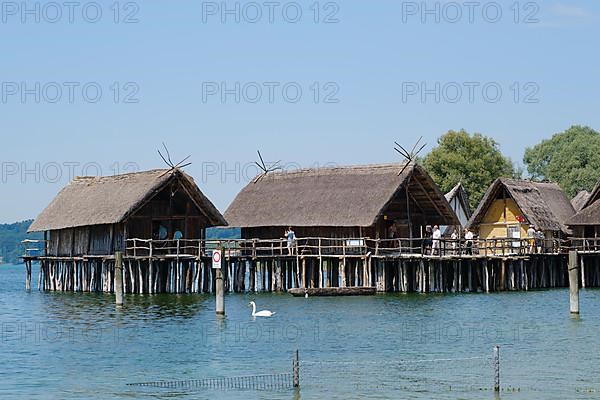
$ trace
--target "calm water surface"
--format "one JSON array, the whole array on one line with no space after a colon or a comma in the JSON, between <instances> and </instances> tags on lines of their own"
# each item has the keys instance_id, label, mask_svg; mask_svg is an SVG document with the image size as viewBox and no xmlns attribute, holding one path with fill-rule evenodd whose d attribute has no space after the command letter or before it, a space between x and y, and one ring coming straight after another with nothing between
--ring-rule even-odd
<instances>
[{"instance_id":1,"label":"calm water surface","mask_svg":"<svg viewBox=\"0 0 600 400\"><path fill-rule=\"evenodd\" d=\"M568 314L568 291L559 290L522 293L439 295L386 295L358 298L294 298L284 294L230 295L226 297L227 318L219 321L214 314L214 299L208 295L178 295L126 296L126 307L116 311L111 295L25 292L23 266L1 265L0 270L0 320L2 327L0 346L0 399L249 399L393 398L412 399L497 399L492 391L493 369L490 359L494 345L501 345L502 399L600 399L600 291L583 290L581 300L582 318L573 320ZM286 390L274 391L192 389L156 389L128 386L127 383L166 380L181 380L291 372L291 355L298 348L302 362L300 391ZM252 320L247 303L255 299L259 308L277 311L272 319ZM37 274L35 270L32 286L37 287Z\"/></svg>"}]
</instances>

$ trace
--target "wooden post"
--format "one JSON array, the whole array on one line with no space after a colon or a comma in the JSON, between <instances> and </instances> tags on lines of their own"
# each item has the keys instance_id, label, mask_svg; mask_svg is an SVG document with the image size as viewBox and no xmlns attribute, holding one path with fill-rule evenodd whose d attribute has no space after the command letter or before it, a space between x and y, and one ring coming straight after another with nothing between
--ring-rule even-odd
<instances>
[{"instance_id":1,"label":"wooden post","mask_svg":"<svg viewBox=\"0 0 600 400\"><path fill-rule=\"evenodd\" d=\"M299 350L295 350L294 354L293 363L293 384L294 388L298 388L300 385L300 379L299 372L300 374L299 354Z\"/></svg>"},{"instance_id":2,"label":"wooden post","mask_svg":"<svg viewBox=\"0 0 600 400\"><path fill-rule=\"evenodd\" d=\"M115 254L115 265L114 282L115 298L115 302L117 306L123 306L123 267L122 252L118 251Z\"/></svg>"},{"instance_id":3,"label":"wooden post","mask_svg":"<svg viewBox=\"0 0 600 400\"><path fill-rule=\"evenodd\" d=\"M26 290L30 290L31 288L31 284L32 266L32 262L33 261L29 260L25 262L26 270Z\"/></svg>"},{"instance_id":4,"label":"wooden post","mask_svg":"<svg viewBox=\"0 0 600 400\"><path fill-rule=\"evenodd\" d=\"M42 259L40 262L40 265L38 277L38 291L41 290L42 285L43 273L45 267L45 263Z\"/></svg>"},{"instance_id":5,"label":"wooden post","mask_svg":"<svg viewBox=\"0 0 600 400\"><path fill-rule=\"evenodd\" d=\"M319 282L318 287L322 287L324 286L323 281L323 267L322 248L322 240L320 237L318 241L319 263Z\"/></svg>"},{"instance_id":6,"label":"wooden post","mask_svg":"<svg viewBox=\"0 0 600 400\"><path fill-rule=\"evenodd\" d=\"M366 278L366 282L365 286L372 286L372 277L371 279L372 273L372 257L370 257L368 258L367 271Z\"/></svg>"},{"instance_id":7,"label":"wooden post","mask_svg":"<svg viewBox=\"0 0 600 400\"><path fill-rule=\"evenodd\" d=\"M281 259L278 258L278 259L274 261L276 266L275 267L275 288L277 292L281 292L283 287L282 282L282 274L281 263Z\"/></svg>"},{"instance_id":8,"label":"wooden post","mask_svg":"<svg viewBox=\"0 0 600 400\"><path fill-rule=\"evenodd\" d=\"M341 282L338 283L338 285L342 285L339 287L346 287L346 276L345 272L346 264L345 258L339 263L338 272L340 279L341 277Z\"/></svg>"},{"instance_id":9,"label":"wooden post","mask_svg":"<svg viewBox=\"0 0 600 400\"><path fill-rule=\"evenodd\" d=\"M569 254L569 265L568 263L570 290L570 310L571 314L579 315L579 274L578 255L577 251L570 251Z\"/></svg>"},{"instance_id":10,"label":"wooden post","mask_svg":"<svg viewBox=\"0 0 600 400\"><path fill-rule=\"evenodd\" d=\"M301 280L302 288L307 288L306 269L306 258L303 257L302 260L302 275Z\"/></svg>"},{"instance_id":11,"label":"wooden post","mask_svg":"<svg viewBox=\"0 0 600 400\"><path fill-rule=\"evenodd\" d=\"M483 286L483 291L484 289L486 293L489 293L489 275L488 264L487 259L483 261L483 281L484 279Z\"/></svg>"},{"instance_id":12,"label":"wooden post","mask_svg":"<svg viewBox=\"0 0 600 400\"><path fill-rule=\"evenodd\" d=\"M585 288L586 288L585 270L584 259L584 258L582 255L580 263L581 267L581 273L582 287Z\"/></svg>"},{"instance_id":13,"label":"wooden post","mask_svg":"<svg viewBox=\"0 0 600 400\"><path fill-rule=\"evenodd\" d=\"M250 292L255 292L256 290L256 262L254 259L250 260L250 267L249 280Z\"/></svg>"},{"instance_id":14,"label":"wooden post","mask_svg":"<svg viewBox=\"0 0 600 400\"><path fill-rule=\"evenodd\" d=\"M214 269L215 274L216 290L215 289L216 295L216 314L221 316L225 315L224 302L224 281L223 276L222 269L216 268L218 269Z\"/></svg>"},{"instance_id":15,"label":"wooden post","mask_svg":"<svg viewBox=\"0 0 600 400\"><path fill-rule=\"evenodd\" d=\"M315 264L314 259L309 259L309 265L308 263L309 269L309 278L310 276L309 282L309 286L310 288L314 288L315 286L315 282L314 278L315 272Z\"/></svg>"},{"instance_id":16,"label":"wooden post","mask_svg":"<svg viewBox=\"0 0 600 400\"><path fill-rule=\"evenodd\" d=\"M340 264L339 273L341 274L342 278L342 287L346 287L347 285L346 272L346 241L344 238L342 241L342 250L343 260L341 266Z\"/></svg>"},{"instance_id":17,"label":"wooden post","mask_svg":"<svg viewBox=\"0 0 600 400\"><path fill-rule=\"evenodd\" d=\"M500 350L499 346L495 346L494 349L493 353L494 361L494 390L496 393L500 392Z\"/></svg>"},{"instance_id":18,"label":"wooden post","mask_svg":"<svg viewBox=\"0 0 600 400\"><path fill-rule=\"evenodd\" d=\"M368 259L370 259L370 255L367 256L363 258L362 259L362 275L361 286L366 287L364 286L369 286L368 281L368 275L367 271L369 262Z\"/></svg>"},{"instance_id":19,"label":"wooden post","mask_svg":"<svg viewBox=\"0 0 600 400\"><path fill-rule=\"evenodd\" d=\"M216 304L216 314L219 316L225 316L224 295L224 285L223 272L224 266L226 269L226 261L224 257L222 257L221 264L221 268L217 268L213 269L215 276L215 282ZM222 254L224 254L224 249L222 249Z\"/></svg>"},{"instance_id":20,"label":"wooden post","mask_svg":"<svg viewBox=\"0 0 600 400\"><path fill-rule=\"evenodd\" d=\"M500 278L499 289L500 291L504 291L505 290L505 286L506 278L505 280L506 272L506 259L502 259L501 264Z\"/></svg>"}]
</instances>

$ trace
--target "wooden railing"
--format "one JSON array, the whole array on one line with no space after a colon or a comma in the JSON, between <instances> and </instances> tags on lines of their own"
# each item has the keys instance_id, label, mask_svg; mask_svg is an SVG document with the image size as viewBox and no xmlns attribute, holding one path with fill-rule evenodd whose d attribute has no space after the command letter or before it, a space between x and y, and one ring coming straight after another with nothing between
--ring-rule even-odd
<instances>
[{"instance_id":1,"label":"wooden railing","mask_svg":"<svg viewBox=\"0 0 600 400\"><path fill-rule=\"evenodd\" d=\"M20 242L21 246L21 252L23 255L23 257L36 257L45 256L47 249L47 241L43 240L37 240L27 239Z\"/></svg>"},{"instance_id":2,"label":"wooden railing","mask_svg":"<svg viewBox=\"0 0 600 400\"><path fill-rule=\"evenodd\" d=\"M553 238L541 240L531 239L500 238L467 240L463 239L456 240L443 238L438 240L400 238L394 239L306 237L296 239L290 248L286 239L240 239L212 240L190 239L168 240L138 239L127 239L126 255L132 257L170 257L209 256L215 248L225 248L226 256L249 257L304 256L322 257L327 256L354 257L377 256L375 257L412 255L418 254L430 256L500 256L523 255L542 253L549 254L565 253L572 249L568 241ZM580 248L595 248L600 252L600 238L591 247L588 242Z\"/></svg>"},{"instance_id":3,"label":"wooden railing","mask_svg":"<svg viewBox=\"0 0 600 400\"><path fill-rule=\"evenodd\" d=\"M226 256L245 257L308 256L317 257L335 256L342 257L363 257L368 256L383 257L388 256L393 257L418 254L430 256L504 256L538 254L557 254L575 250L582 252L600 252L600 238L572 238L565 240L553 238L541 240L531 239L497 238L490 239L456 240L445 238L438 240L400 238L394 239L308 237L296 239L289 249L286 238L274 239L243 239L209 240L194 239L162 240L133 238L126 241L126 256L146 258L151 257L187 257L210 256L215 248L225 248ZM43 240L26 240L21 242L23 257L41 257L47 254L47 242Z\"/></svg>"},{"instance_id":4,"label":"wooden railing","mask_svg":"<svg viewBox=\"0 0 600 400\"><path fill-rule=\"evenodd\" d=\"M600 238L570 238L571 245L572 249L582 252L600 252Z\"/></svg>"}]
</instances>

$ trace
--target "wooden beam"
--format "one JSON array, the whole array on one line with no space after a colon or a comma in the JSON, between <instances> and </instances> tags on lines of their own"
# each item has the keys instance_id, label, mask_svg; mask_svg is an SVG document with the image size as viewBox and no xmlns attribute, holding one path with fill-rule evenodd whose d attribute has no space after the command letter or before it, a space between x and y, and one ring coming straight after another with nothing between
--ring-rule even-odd
<instances>
[{"instance_id":1,"label":"wooden beam","mask_svg":"<svg viewBox=\"0 0 600 400\"><path fill-rule=\"evenodd\" d=\"M123 223L123 246L122 250L127 256L127 251L126 253L127 247L128 233L127 228L128 220L125 220Z\"/></svg>"},{"instance_id":2,"label":"wooden beam","mask_svg":"<svg viewBox=\"0 0 600 400\"><path fill-rule=\"evenodd\" d=\"M188 190L184 182L179 179L179 177L176 177L177 181L187 194L188 196L193 202L202 215L207 219L208 225L212 223L211 219L204 209L203 210L202 206L197 203L194 197Z\"/></svg>"},{"instance_id":3,"label":"wooden beam","mask_svg":"<svg viewBox=\"0 0 600 400\"><path fill-rule=\"evenodd\" d=\"M416 206L421 212L421 215L425 216L428 214L422 208L417 201L413 198L412 194L409 193L409 196L410 198ZM420 215L418 214L412 213L414 214L412 215ZM407 192L408 194L408 191Z\"/></svg>"},{"instance_id":4,"label":"wooden beam","mask_svg":"<svg viewBox=\"0 0 600 400\"><path fill-rule=\"evenodd\" d=\"M172 179L174 175L172 174L168 180L162 185L146 195L146 197L133 208L124 215L123 220L127 220L128 219L140 210L145 206L152 200L166 187L170 184Z\"/></svg>"},{"instance_id":5,"label":"wooden beam","mask_svg":"<svg viewBox=\"0 0 600 400\"><path fill-rule=\"evenodd\" d=\"M111 224L109 230L109 237L110 241L109 246L109 254L113 254L114 252L114 224Z\"/></svg>"},{"instance_id":6,"label":"wooden beam","mask_svg":"<svg viewBox=\"0 0 600 400\"><path fill-rule=\"evenodd\" d=\"M432 204L437 211L441 216L444 216L445 214L441 212L441 211L435 202L429 195L427 191L425 189L421 182L417 179L416 181L420 188L422 189L425 194L427 198Z\"/></svg>"},{"instance_id":7,"label":"wooden beam","mask_svg":"<svg viewBox=\"0 0 600 400\"><path fill-rule=\"evenodd\" d=\"M407 216L409 233L410 245L412 248L413 232L413 228L411 218L410 210L410 206L409 189L412 176L409 176L406 183L405 188L406 204Z\"/></svg>"},{"instance_id":8,"label":"wooden beam","mask_svg":"<svg viewBox=\"0 0 600 400\"><path fill-rule=\"evenodd\" d=\"M414 166L409 172L408 177L404 179L400 182L399 183L397 188L390 198L382 207L375 218L374 223L378 223L376 222L382 217L384 212L389 206L393 201L395 199L399 196L400 191L406 187L406 183L408 179L412 174L414 171Z\"/></svg>"}]
</instances>

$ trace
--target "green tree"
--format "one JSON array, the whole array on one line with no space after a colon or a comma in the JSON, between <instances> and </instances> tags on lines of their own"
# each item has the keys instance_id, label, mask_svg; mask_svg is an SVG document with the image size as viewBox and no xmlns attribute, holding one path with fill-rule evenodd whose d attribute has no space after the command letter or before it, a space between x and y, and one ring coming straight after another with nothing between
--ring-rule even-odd
<instances>
[{"instance_id":1,"label":"green tree","mask_svg":"<svg viewBox=\"0 0 600 400\"><path fill-rule=\"evenodd\" d=\"M524 163L532 179L537 180L546 180L558 183L569 196L574 197L579 191L584 189L591 190L600 176L600 133L588 127L580 126L573 126L564 132L556 134L549 139L545 140L533 147L525 150Z\"/></svg>"},{"instance_id":2,"label":"green tree","mask_svg":"<svg viewBox=\"0 0 600 400\"><path fill-rule=\"evenodd\" d=\"M518 177L520 172L515 170L510 159L502 154L496 141L479 133L471 135L464 130L457 131L451 130L438 139L438 145L423 159L423 165L443 192L449 192L458 182L462 183L468 193L471 207L475 209L492 182L499 177Z\"/></svg>"},{"instance_id":3,"label":"green tree","mask_svg":"<svg viewBox=\"0 0 600 400\"><path fill-rule=\"evenodd\" d=\"M27 220L11 224L0 224L0 257L2 258L2 262L9 263L16 263L20 262L19 256L22 256L22 248L20 245L21 241L25 239L42 239L44 234L38 233L26 233L33 220Z\"/></svg>"}]
</instances>

